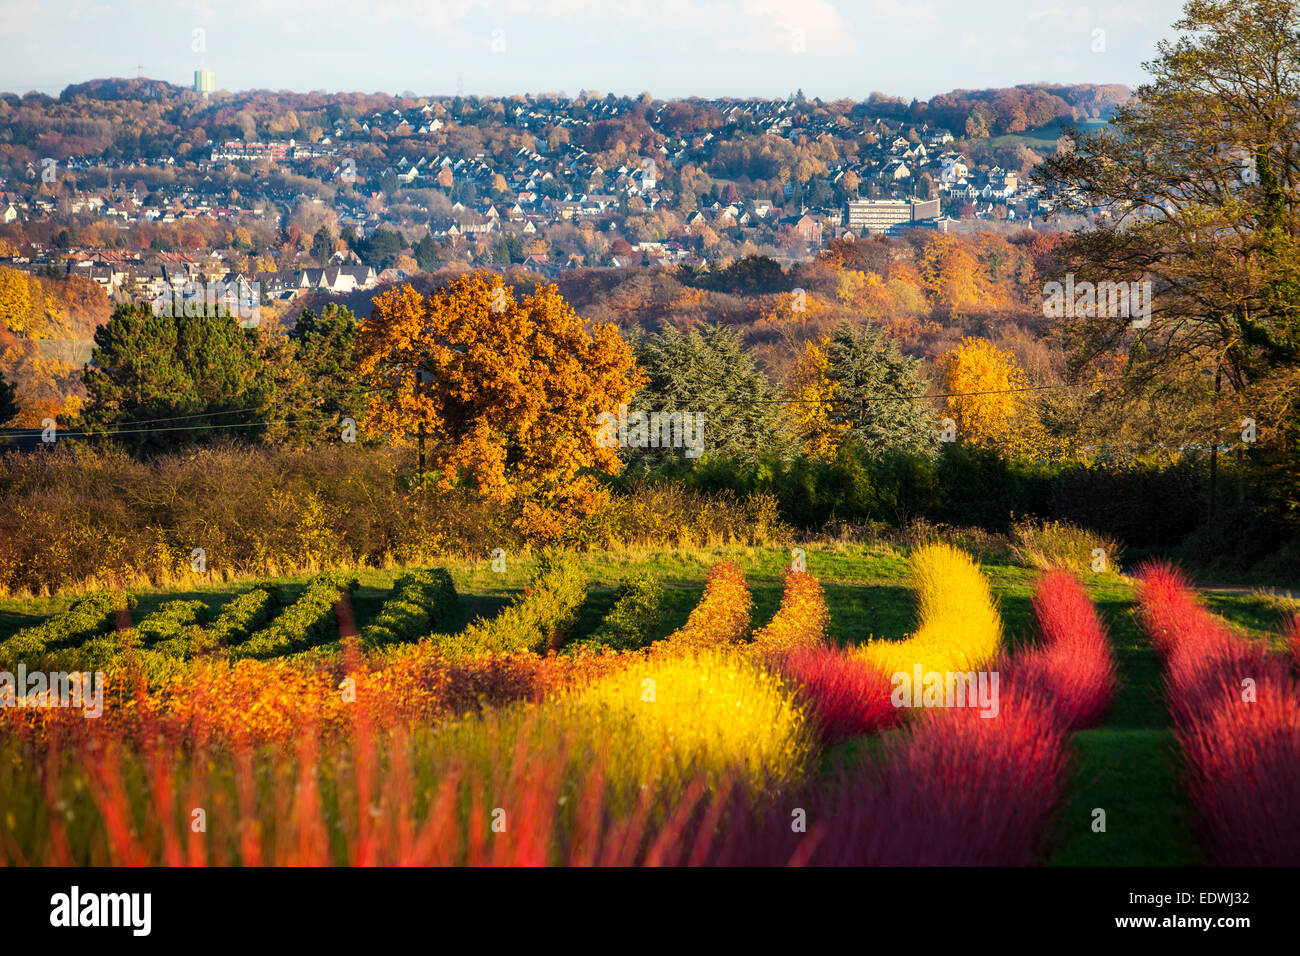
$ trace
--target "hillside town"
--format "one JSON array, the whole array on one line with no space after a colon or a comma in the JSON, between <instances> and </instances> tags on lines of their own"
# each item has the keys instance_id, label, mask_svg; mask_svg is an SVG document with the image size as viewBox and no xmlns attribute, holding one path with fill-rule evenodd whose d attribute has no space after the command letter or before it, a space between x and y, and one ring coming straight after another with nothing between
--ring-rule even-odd
<instances>
[{"instance_id":1,"label":"hillside town","mask_svg":"<svg viewBox=\"0 0 1300 956\"><path fill-rule=\"evenodd\" d=\"M0 98L0 113L15 121L40 112L48 130L26 146L18 123L0 148L0 264L34 274L86 276L114 299L150 299L164 286L187 282L256 282L264 301L290 301L307 291L340 294L372 288L446 265L524 265L544 275L575 267L706 266L758 254L787 264L812 258L830 239L902 234L903 230L1053 229L1056 207L1068 199L1029 178L1043 154L1029 145L1025 106L978 102L956 133L946 126L970 104L909 104L876 94L864 102L785 99L659 101L649 98L522 96L505 99L390 97L386 109L361 110L341 96L315 98L312 109L255 94L212 94L210 71L190 91L155 81L94 81L45 104L37 94ZM180 116L172 142L134 137L134 152L110 132L97 151L88 137L50 135L73 124L61 114L100 104L127 111L127 127L161 100ZM1081 94L1019 87L1013 94L1056 124L1088 120L1106 108L1098 87L1085 106Z\"/></svg>"}]
</instances>

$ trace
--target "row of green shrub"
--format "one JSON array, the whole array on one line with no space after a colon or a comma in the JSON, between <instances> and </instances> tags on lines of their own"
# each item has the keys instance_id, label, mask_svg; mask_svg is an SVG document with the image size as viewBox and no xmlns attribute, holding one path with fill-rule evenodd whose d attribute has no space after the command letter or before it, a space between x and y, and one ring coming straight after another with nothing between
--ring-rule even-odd
<instances>
[{"instance_id":1,"label":"row of green shrub","mask_svg":"<svg viewBox=\"0 0 1300 956\"><path fill-rule=\"evenodd\" d=\"M111 676L121 671L140 673L150 685L183 670L185 662L221 646L222 636L237 632L240 621L252 621L259 612L265 620L271 602L268 591L258 588L230 600L210 628L204 626L210 612L206 603L198 600L167 601L133 627L94 636L75 646L69 646L46 656L46 663L54 670L101 672Z\"/></svg>"},{"instance_id":2,"label":"row of green shrub","mask_svg":"<svg viewBox=\"0 0 1300 956\"><path fill-rule=\"evenodd\" d=\"M259 585L227 602L218 616L207 629L212 643L221 647L232 647L242 643L267 624L277 606L280 594L279 588L273 585Z\"/></svg>"},{"instance_id":3,"label":"row of green shrub","mask_svg":"<svg viewBox=\"0 0 1300 956\"><path fill-rule=\"evenodd\" d=\"M458 599L450 574L443 568L430 570L418 570L404 574L396 580L392 593L373 620L362 630L360 636L363 649L370 650L393 644L416 641L428 636L435 625L457 607Z\"/></svg>"},{"instance_id":4,"label":"row of green shrub","mask_svg":"<svg viewBox=\"0 0 1300 956\"><path fill-rule=\"evenodd\" d=\"M314 577L297 600L283 609L271 624L230 649L231 659L255 658L264 659L276 657L313 647L337 639L339 635L335 606L345 592L350 595L359 586L356 577L339 572L324 572Z\"/></svg>"},{"instance_id":5,"label":"row of green shrub","mask_svg":"<svg viewBox=\"0 0 1300 956\"><path fill-rule=\"evenodd\" d=\"M155 686L167 678L184 673L188 666L188 659L193 652L192 635L204 633L201 627L193 625L184 632L152 647L142 646L137 628L126 628L95 636L76 647L63 648L47 655L43 664L51 671L103 673L110 678L122 673L142 678L149 686Z\"/></svg>"},{"instance_id":6,"label":"row of green shrub","mask_svg":"<svg viewBox=\"0 0 1300 956\"><path fill-rule=\"evenodd\" d=\"M664 587L654 575L640 574L624 582L618 589L614 604L597 629L585 638L567 644L567 649L587 648L592 649L609 648L622 651L637 649L651 644L660 623L664 594Z\"/></svg>"},{"instance_id":7,"label":"row of green shrub","mask_svg":"<svg viewBox=\"0 0 1300 956\"><path fill-rule=\"evenodd\" d=\"M37 625L21 630L0 644L0 666L10 670L20 663L35 667L49 651L78 646L87 640L103 633L113 626L115 613L132 610L137 605L134 597L122 593L105 591L92 593L75 601L69 608Z\"/></svg>"},{"instance_id":8,"label":"row of green shrub","mask_svg":"<svg viewBox=\"0 0 1300 956\"><path fill-rule=\"evenodd\" d=\"M486 653L498 653L529 650L540 653L559 646L572 631L587 595L587 578L576 562L549 554L542 556L539 570L520 596L492 619L477 618L458 634L450 635L435 634L432 639L448 657L457 658Z\"/></svg>"},{"instance_id":9,"label":"row of green shrub","mask_svg":"<svg viewBox=\"0 0 1300 956\"><path fill-rule=\"evenodd\" d=\"M139 646L152 649L169 656L185 658L190 654L193 633L205 623L209 614L208 606L202 600L178 600L162 604L157 610L140 621L136 628Z\"/></svg>"}]
</instances>

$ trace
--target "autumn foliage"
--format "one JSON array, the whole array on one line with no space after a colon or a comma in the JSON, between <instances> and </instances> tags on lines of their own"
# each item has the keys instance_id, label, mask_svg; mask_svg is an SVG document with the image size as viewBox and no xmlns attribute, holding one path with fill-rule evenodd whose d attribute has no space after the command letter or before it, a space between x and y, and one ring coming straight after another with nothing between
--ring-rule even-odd
<instances>
[{"instance_id":1,"label":"autumn foliage","mask_svg":"<svg viewBox=\"0 0 1300 956\"><path fill-rule=\"evenodd\" d=\"M1286 657L1270 650L1266 643L1246 639L1209 614L1196 600L1185 576L1166 565L1151 565L1140 570L1140 618L1166 668L1167 697L1186 764L1188 791L1197 810L1211 861L1225 866L1300 865L1300 689Z\"/></svg>"},{"instance_id":2,"label":"autumn foliage","mask_svg":"<svg viewBox=\"0 0 1300 956\"><path fill-rule=\"evenodd\" d=\"M1117 690L1117 671L1105 628L1084 588L1069 570L1057 569L1044 573L1037 583L1032 602L1035 617L1043 637L1042 644L1018 650L1006 664L1008 690L1013 694L1029 689L1055 711L1064 726L1072 730L1092 727L1101 723Z\"/></svg>"},{"instance_id":3,"label":"autumn foliage","mask_svg":"<svg viewBox=\"0 0 1300 956\"><path fill-rule=\"evenodd\" d=\"M960 345L945 356L943 367L947 414L955 421L958 440L983 445L1006 444L1026 413L1026 378L1012 354L981 338L965 338Z\"/></svg>"},{"instance_id":4,"label":"autumn foliage","mask_svg":"<svg viewBox=\"0 0 1300 956\"><path fill-rule=\"evenodd\" d=\"M815 647L823 643L830 616L822 588L817 579L807 572L787 571L784 576L784 589L781 605L769 623L753 633L753 642L758 649L777 651L801 647Z\"/></svg>"},{"instance_id":5,"label":"autumn foliage","mask_svg":"<svg viewBox=\"0 0 1300 956\"><path fill-rule=\"evenodd\" d=\"M616 450L596 444L597 416L628 402L641 381L629 348L613 325L590 325L578 316L551 285L519 297L496 276L478 273L462 276L425 297L406 285L380 294L361 330L359 371L373 390L363 427L409 445L422 434L429 445L428 463L443 490L465 483L494 500L516 505L516 526L533 538L553 538L576 519L594 511L601 499L591 470L615 473L620 467Z\"/></svg>"},{"instance_id":6,"label":"autumn foliage","mask_svg":"<svg viewBox=\"0 0 1300 956\"><path fill-rule=\"evenodd\" d=\"M743 572L735 563L723 561L713 566L710 571L704 594L684 625L665 639L674 646L682 649L721 646L738 642L749 629L752 609L752 597L746 585Z\"/></svg>"}]
</instances>

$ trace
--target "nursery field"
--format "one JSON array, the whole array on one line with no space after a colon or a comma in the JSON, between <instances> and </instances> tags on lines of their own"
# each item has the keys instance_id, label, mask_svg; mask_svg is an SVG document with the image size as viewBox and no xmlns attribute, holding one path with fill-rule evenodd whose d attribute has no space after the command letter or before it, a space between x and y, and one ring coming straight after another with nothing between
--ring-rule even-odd
<instances>
[{"instance_id":1,"label":"nursery field","mask_svg":"<svg viewBox=\"0 0 1300 956\"><path fill-rule=\"evenodd\" d=\"M1294 605L1264 592L1196 591L1173 570L1153 564L1129 575L1039 569L959 539L955 544L820 544L792 553L756 547L513 555L422 570L364 570L129 592L0 600L0 668L106 674L102 717L88 720L78 708L26 706L0 708L0 788L10 794L0 826L0 860L8 864L187 863L463 863L952 864L1110 866L1300 863L1300 704L1293 658L1300 646ZM896 700L897 674L941 676L936 699ZM991 704L975 675L993 675ZM1239 701L1243 674L1258 695Z\"/></svg>"}]
</instances>

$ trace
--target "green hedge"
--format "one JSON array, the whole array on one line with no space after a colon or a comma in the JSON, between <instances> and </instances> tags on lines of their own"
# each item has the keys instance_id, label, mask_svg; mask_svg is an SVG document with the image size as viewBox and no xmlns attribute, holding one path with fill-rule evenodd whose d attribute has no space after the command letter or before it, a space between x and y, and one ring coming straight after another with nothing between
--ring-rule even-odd
<instances>
[{"instance_id":1,"label":"green hedge","mask_svg":"<svg viewBox=\"0 0 1300 956\"><path fill-rule=\"evenodd\" d=\"M150 687L155 687L168 677L185 673L188 667L187 658L194 652L190 640L192 634L202 634L202 628L192 625L185 634L163 641L151 648L141 647L138 631L133 628L92 637L78 647L63 649L47 656L46 663L50 670L65 671L101 672L110 678L122 673L138 676Z\"/></svg>"},{"instance_id":2,"label":"green hedge","mask_svg":"<svg viewBox=\"0 0 1300 956\"><path fill-rule=\"evenodd\" d=\"M605 647L621 650L631 650L647 646L651 643L660 622L664 593L663 585L653 575L641 574L623 583L619 588L614 605L597 629L584 639L571 643L570 648L586 647L595 649Z\"/></svg>"},{"instance_id":3,"label":"green hedge","mask_svg":"<svg viewBox=\"0 0 1300 956\"><path fill-rule=\"evenodd\" d=\"M338 635L335 605L344 591L351 593L358 587L357 579L338 572L326 572L313 578L299 598L283 610L271 624L231 649L231 659L254 658L267 659L302 650L337 639Z\"/></svg>"},{"instance_id":4,"label":"green hedge","mask_svg":"<svg viewBox=\"0 0 1300 956\"><path fill-rule=\"evenodd\" d=\"M575 562L544 556L541 568L522 595L492 619L479 618L469 624L464 631L454 635L433 635L433 641L449 656L455 658L480 654L527 650L541 653L558 644L572 631L587 593L587 579Z\"/></svg>"},{"instance_id":5,"label":"green hedge","mask_svg":"<svg viewBox=\"0 0 1300 956\"><path fill-rule=\"evenodd\" d=\"M0 643L0 664L9 669L18 664L37 665L48 650L74 647L112 627L114 614L119 611L132 609L137 605L134 596L119 592L95 592L76 601L68 609L38 625L22 630Z\"/></svg>"},{"instance_id":6,"label":"green hedge","mask_svg":"<svg viewBox=\"0 0 1300 956\"><path fill-rule=\"evenodd\" d=\"M190 630L196 625L202 625L207 619L209 610L205 602L197 600L179 600L164 603L153 613L142 619L136 626L140 644L147 647L184 640L187 644Z\"/></svg>"},{"instance_id":7,"label":"green hedge","mask_svg":"<svg viewBox=\"0 0 1300 956\"><path fill-rule=\"evenodd\" d=\"M1208 456L1189 453L1175 463L1114 461L1101 455L1092 464L1076 461L1048 462L1008 456L999 449L946 443L935 457L904 454L846 442L831 461L805 456L786 458L772 452L742 459L714 455L698 460L668 457L652 470L631 467L610 481L613 487L632 493L645 480L671 483L712 496L729 496L738 501L769 495L776 497L781 521L812 532L841 524L883 523L902 527L914 519L1007 534L1016 519L1057 520L1083 526L1123 541L1131 547L1165 547L1177 544L1203 525L1208 507L1210 478ZM1218 467L1218 491L1223 502L1253 493L1246 473L1225 458Z\"/></svg>"},{"instance_id":8,"label":"green hedge","mask_svg":"<svg viewBox=\"0 0 1300 956\"><path fill-rule=\"evenodd\" d=\"M224 605L219 615L208 628L208 634L214 644L226 647L232 647L245 641L254 633L266 626L271 617L278 599L278 588L262 585L235 597Z\"/></svg>"},{"instance_id":9,"label":"green hedge","mask_svg":"<svg viewBox=\"0 0 1300 956\"><path fill-rule=\"evenodd\" d=\"M383 605L373 621L360 631L362 648L369 650L394 644L419 640L429 634L433 626L455 608L458 598L450 575L444 568L411 572L403 575L395 582L391 596Z\"/></svg>"}]
</instances>

